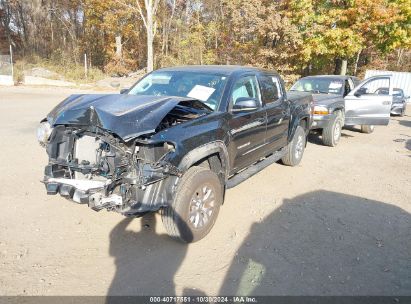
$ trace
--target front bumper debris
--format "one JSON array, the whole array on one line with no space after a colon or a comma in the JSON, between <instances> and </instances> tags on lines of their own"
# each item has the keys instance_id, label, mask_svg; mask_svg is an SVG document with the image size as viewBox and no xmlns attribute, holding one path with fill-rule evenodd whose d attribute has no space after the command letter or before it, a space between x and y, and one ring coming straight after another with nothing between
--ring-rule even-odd
<instances>
[{"instance_id":1,"label":"front bumper debris","mask_svg":"<svg viewBox=\"0 0 411 304\"><path fill-rule=\"evenodd\" d=\"M123 202L122 196L117 194L105 195L107 188L112 182L109 180L105 181L72 179L62 178L49 178L43 182L49 195L54 195L58 193L62 196L81 204L88 204L93 210L100 210L112 206L121 206Z\"/></svg>"}]
</instances>

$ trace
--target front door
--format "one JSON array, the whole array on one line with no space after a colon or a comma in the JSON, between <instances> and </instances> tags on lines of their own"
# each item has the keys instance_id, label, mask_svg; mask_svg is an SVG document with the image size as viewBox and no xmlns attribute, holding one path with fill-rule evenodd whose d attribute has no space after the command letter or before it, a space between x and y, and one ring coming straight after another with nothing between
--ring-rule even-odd
<instances>
[{"instance_id":1,"label":"front door","mask_svg":"<svg viewBox=\"0 0 411 304\"><path fill-rule=\"evenodd\" d=\"M393 98L393 90L391 78L390 76L373 76L375 77L368 78L350 92L345 98L345 125L388 125L390 117L390 111Z\"/></svg>"},{"instance_id":2,"label":"front door","mask_svg":"<svg viewBox=\"0 0 411 304\"><path fill-rule=\"evenodd\" d=\"M239 78L233 85L231 89L230 100L230 106L231 118L229 122L230 128L230 134L232 137L232 146L230 147L232 154L236 156L231 161L232 163L230 167L233 168L233 171L237 171L250 165L258 159L259 152L265 144L266 118L266 111L262 106L261 99L256 76L252 75L247 75ZM258 108L253 110L237 111L233 111L233 108L237 100L240 100L244 98L248 98L257 100Z\"/></svg>"}]
</instances>

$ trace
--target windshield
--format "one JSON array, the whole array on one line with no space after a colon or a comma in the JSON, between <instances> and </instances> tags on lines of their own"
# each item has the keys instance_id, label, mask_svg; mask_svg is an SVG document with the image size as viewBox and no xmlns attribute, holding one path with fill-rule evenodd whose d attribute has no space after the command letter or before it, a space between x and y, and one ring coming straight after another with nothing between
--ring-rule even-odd
<instances>
[{"instance_id":1,"label":"windshield","mask_svg":"<svg viewBox=\"0 0 411 304\"><path fill-rule=\"evenodd\" d=\"M292 86L291 91L311 92L314 93L334 94L338 94L343 95L343 86L344 84L342 80L330 78L303 78L298 81Z\"/></svg>"},{"instance_id":2,"label":"windshield","mask_svg":"<svg viewBox=\"0 0 411 304\"><path fill-rule=\"evenodd\" d=\"M133 87L131 89L128 94L135 95L175 96L192 98L197 99L203 102L212 109L216 110L220 102L221 97L227 78L226 76L218 74L196 72L176 71L170 71L166 72L162 71L157 71L148 75L141 80Z\"/></svg>"}]
</instances>

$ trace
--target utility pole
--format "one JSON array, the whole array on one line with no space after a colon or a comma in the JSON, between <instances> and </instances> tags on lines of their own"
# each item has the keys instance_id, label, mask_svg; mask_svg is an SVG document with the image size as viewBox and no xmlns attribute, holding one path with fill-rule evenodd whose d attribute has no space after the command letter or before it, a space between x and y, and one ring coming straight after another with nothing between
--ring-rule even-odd
<instances>
[{"instance_id":1,"label":"utility pole","mask_svg":"<svg viewBox=\"0 0 411 304\"><path fill-rule=\"evenodd\" d=\"M87 55L88 54L84 53L84 66L85 78L87 79L88 70L87 59Z\"/></svg>"},{"instance_id":2,"label":"utility pole","mask_svg":"<svg viewBox=\"0 0 411 304\"><path fill-rule=\"evenodd\" d=\"M13 55L12 46L10 43L10 59L11 69L11 73L12 79L14 79L14 75L13 60Z\"/></svg>"}]
</instances>

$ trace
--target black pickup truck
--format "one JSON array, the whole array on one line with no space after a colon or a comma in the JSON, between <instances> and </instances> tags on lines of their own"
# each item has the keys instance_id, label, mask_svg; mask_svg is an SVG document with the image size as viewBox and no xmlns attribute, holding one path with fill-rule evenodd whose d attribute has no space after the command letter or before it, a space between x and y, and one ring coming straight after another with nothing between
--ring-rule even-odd
<instances>
[{"instance_id":1,"label":"black pickup truck","mask_svg":"<svg viewBox=\"0 0 411 304\"><path fill-rule=\"evenodd\" d=\"M302 158L311 121L312 95L304 93L287 98L282 79L275 72L240 66L188 66L157 70L145 76L131 88L118 94L107 95L72 95L55 107L40 124L37 134L40 143L45 147L49 157L43 182L48 194L58 194L78 203L83 203L95 210L107 209L128 216L140 216L146 213L160 210L165 228L171 236L185 242L194 242L204 237L214 225L226 189L234 186L273 162L281 159L284 164L292 166L298 165Z\"/></svg>"}]
</instances>

